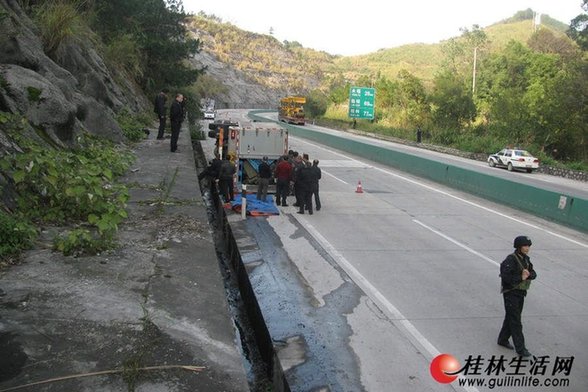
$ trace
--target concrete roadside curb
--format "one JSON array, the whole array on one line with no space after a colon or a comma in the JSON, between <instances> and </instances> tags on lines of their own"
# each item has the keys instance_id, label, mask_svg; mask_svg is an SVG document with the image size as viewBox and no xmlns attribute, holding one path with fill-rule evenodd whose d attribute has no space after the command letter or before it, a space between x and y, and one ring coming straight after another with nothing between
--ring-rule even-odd
<instances>
[{"instance_id":1,"label":"concrete roadside curb","mask_svg":"<svg viewBox=\"0 0 588 392\"><path fill-rule=\"evenodd\" d=\"M171 154L168 140L154 140L154 134L134 147L138 159L124 180L130 187L129 218L120 228L118 249L96 256L75 258L62 256L47 249L36 249L27 254L23 263L6 270L0 277L0 347L3 359L0 368L0 391L47 379L112 370L123 372L77 378L18 389L24 391L213 391L249 391L235 326L230 316L216 252L200 192L189 133L185 129L180 135L178 152ZM203 367L202 371L193 371L179 366ZM159 365L158 370L141 370Z\"/></svg>"}]
</instances>

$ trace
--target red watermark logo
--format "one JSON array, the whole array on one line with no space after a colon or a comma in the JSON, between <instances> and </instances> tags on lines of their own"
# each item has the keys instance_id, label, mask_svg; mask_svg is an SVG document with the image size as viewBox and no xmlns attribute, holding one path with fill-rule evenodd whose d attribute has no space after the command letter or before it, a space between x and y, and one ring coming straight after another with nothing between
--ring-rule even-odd
<instances>
[{"instance_id":1,"label":"red watermark logo","mask_svg":"<svg viewBox=\"0 0 588 392\"><path fill-rule=\"evenodd\" d=\"M430 365L430 372L432 376L436 381L440 383L447 384L452 382L458 377L456 373L460 370L461 366L457 359L453 356L449 354L441 354L434 358Z\"/></svg>"},{"instance_id":2,"label":"red watermark logo","mask_svg":"<svg viewBox=\"0 0 588 392\"><path fill-rule=\"evenodd\" d=\"M458 379L459 386L484 387L491 389L499 388L530 387L544 388L549 387L570 387L569 377L575 357L558 356L554 358L547 356L534 356L530 358L516 356L509 359L503 355L485 358L480 355L469 355L464 361L463 367L454 356L448 354L440 354L433 359L430 365L431 376L439 383L448 384Z\"/></svg>"}]
</instances>

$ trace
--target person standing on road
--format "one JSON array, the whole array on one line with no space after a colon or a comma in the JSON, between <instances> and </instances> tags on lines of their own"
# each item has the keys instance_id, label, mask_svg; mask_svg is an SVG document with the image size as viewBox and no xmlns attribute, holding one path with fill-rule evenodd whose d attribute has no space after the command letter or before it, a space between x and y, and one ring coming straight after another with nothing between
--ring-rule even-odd
<instances>
[{"instance_id":1,"label":"person standing on road","mask_svg":"<svg viewBox=\"0 0 588 392\"><path fill-rule=\"evenodd\" d=\"M257 200L266 201L267 193L269 185L270 178L272 177L272 173L271 168L268 162L268 157L264 156L260 165L259 166L259 179L258 184L257 197L256 195Z\"/></svg>"},{"instance_id":2,"label":"person standing on road","mask_svg":"<svg viewBox=\"0 0 588 392\"><path fill-rule=\"evenodd\" d=\"M275 178L277 183L276 196L276 204L283 206L288 206L287 201L287 197L290 192L290 183L292 172L292 166L289 161L289 155L284 155L276 167L274 173Z\"/></svg>"},{"instance_id":3,"label":"person standing on road","mask_svg":"<svg viewBox=\"0 0 588 392\"><path fill-rule=\"evenodd\" d=\"M514 239L514 244L515 252L507 256L500 266L500 274L502 286L501 292L503 295L505 310L505 316L501 330L498 337L498 345L511 349L515 349L518 354L523 357L529 357L532 355L526 348L521 318L524 304L524 300L531 283L537 276L532 264L528 255L532 243L530 238L525 236L519 236ZM515 347L508 342L511 335Z\"/></svg>"},{"instance_id":4,"label":"person standing on road","mask_svg":"<svg viewBox=\"0 0 588 392\"><path fill-rule=\"evenodd\" d=\"M222 163L217 154L214 158L205 169L198 176L199 181L206 179L210 182L211 181L216 181L219 177L220 167ZM210 183L207 185L210 186Z\"/></svg>"},{"instance_id":5,"label":"person standing on road","mask_svg":"<svg viewBox=\"0 0 588 392\"><path fill-rule=\"evenodd\" d=\"M312 201L313 170L312 172L310 161L303 161L303 166L299 169L297 173L296 186L297 191L299 195L299 214L303 214L306 209L311 216L313 214Z\"/></svg>"},{"instance_id":6,"label":"person standing on road","mask_svg":"<svg viewBox=\"0 0 588 392\"><path fill-rule=\"evenodd\" d=\"M319 161L318 159L314 159L311 168L312 172L312 179L313 181L311 193L311 199L313 194L314 196L316 211L318 211L321 209L321 203L319 195L319 181L321 178L321 169L318 167Z\"/></svg>"},{"instance_id":7,"label":"person standing on road","mask_svg":"<svg viewBox=\"0 0 588 392\"><path fill-rule=\"evenodd\" d=\"M157 139L160 140L164 139L164 135L166 122L166 110L165 106L167 101L167 97L168 89L163 89L155 98L154 103L154 112L158 115L159 125Z\"/></svg>"},{"instance_id":8,"label":"person standing on road","mask_svg":"<svg viewBox=\"0 0 588 392\"><path fill-rule=\"evenodd\" d=\"M305 165L301 155L298 154L298 152L294 151L293 156L292 170L292 174L291 179L292 177L294 195L296 200L293 205L297 207L303 204L302 198L302 185L299 184L298 180L299 172Z\"/></svg>"},{"instance_id":9,"label":"person standing on road","mask_svg":"<svg viewBox=\"0 0 588 392\"><path fill-rule=\"evenodd\" d=\"M183 100L183 95L180 93L178 93L175 99L170 108L171 135L171 152L177 152L177 143L181 127L184 117L182 102Z\"/></svg>"},{"instance_id":10,"label":"person standing on road","mask_svg":"<svg viewBox=\"0 0 588 392\"><path fill-rule=\"evenodd\" d=\"M225 203L231 202L234 198L233 181L233 177L236 172L235 166L230 160L228 155L225 155L222 162L220 166L219 177L219 181L220 193L223 198Z\"/></svg>"}]
</instances>

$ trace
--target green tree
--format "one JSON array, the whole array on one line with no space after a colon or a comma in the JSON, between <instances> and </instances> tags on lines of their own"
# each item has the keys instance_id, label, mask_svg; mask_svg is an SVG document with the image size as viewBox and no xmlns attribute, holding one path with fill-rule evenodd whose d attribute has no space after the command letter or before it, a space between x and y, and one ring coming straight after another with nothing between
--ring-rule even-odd
<instances>
[{"instance_id":1,"label":"green tree","mask_svg":"<svg viewBox=\"0 0 588 392\"><path fill-rule=\"evenodd\" d=\"M355 81L355 86L360 87L373 87L374 83L373 82L373 76L371 75L362 75Z\"/></svg>"},{"instance_id":2,"label":"green tree","mask_svg":"<svg viewBox=\"0 0 588 392\"><path fill-rule=\"evenodd\" d=\"M513 143L521 143L527 141L524 136L530 134L528 114L523 102L523 96L528 83L525 72L529 64L531 51L518 42L511 41L502 53L491 55L483 64L483 70L480 74L480 81L477 99L480 103L478 107L494 133L504 140L509 140Z\"/></svg>"},{"instance_id":3,"label":"green tree","mask_svg":"<svg viewBox=\"0 0 588 392\"><path fill-rule=\"evenodd\" d=\"M586 131L588 84L586 76L588 67L585 60L573 59L568 61L557 53L538 53L516 42L511 42L502 53L491 56L485 63L480 92L478 99L484 110L484 115L493 134L509 143L535 147L544 152L562 159L586 159Z\"/></svg>"},{"instance_id":4,"label":"green tree","mask_svg":"<svg viewBox=\"0 0 588 392\"><path fill-rule=\"evenodd\" d=\"M461 129L475 118L476 109L469 86L464 83L464 80L454 73L448 70L445 70L438 73L434 80L434 85L430 100L433 108L432 113L434 124L439 127L445 129Z\"/></svg>"},{"instance_id":5,"label":"green tree","mask_svg":"<svg viewBox=\"0 0 588 392\"><path fill-rule=\"evenodd\" d=\"M158 90L163 87L171 88L189 85L195 82L201 71L190 68L185 62L188 58L199 51L199 41L188 37L185 25L186 17L181 0L95 0L96 17L93 26L103 39L107 45L118 40L123 36L135 42L136 48L142 55L142 71L138 82L149 91Z\"/></svg>"},{"instance_id":6,"label":"green tree","mask_svg":"<svg viewBox=\"0 0 588 392\"><path fill-rule=\"evenodd\" d=\"M477 25L473 25L471 29L465 28L460 28L461 36L457 38L451 38L442 44L445 59L443 63L443 68L449 69L453 72L457 72L465 76L471 74L473 63L474 50L486 48L489 42L486 33Z\"/></svg>"},{"instance_id":7,"label":"green tree","mask_svg":"<svg viewBox=\"0 0 588 392\"><path fill-rule=\"evenodd\" d=\"M580 55L579 51L571 39L565 36L557 36L550 30L545 28L541 28L535 32L527 42L528 46L535 51L541 53L545 53L558 54L566 59L571 59Z\"/></svg>"},{"instance_id":8,"label":"green tree","mask_svg":"<svg viewBox=\"0 0 588 392\"><path fill-rule=\"evenodd\" d=\"M349 99L349 92L351 85L348 81L345 81L342 75L338 75L328 81L329 91L329 102L336 104L341 104L347 102Z\"/></svg>"},{"instance_id":9,"label":"green tree","mask_svg":"<svg viewBox=\"0 0 588 392\"><path fill-rule=\"evenodd\" d=\"M328 105L328 97L322 91L318 90L312 90L307 98L306 103L304 107L305 108L306 116L312 118L319 117L324 115L327 109Z\"/></svg>"},{"instance_id":10,"label":"green tree","mask_svg":"<svg viewBox=\"0 0 588 392\"><path fill-rule=\"evenodd\" d=\"M381 75L375 82L375 86L377 93L376 107L384 111L389 111L393 106L395 102L395 98L398 87L398 83L396 81L392 81Z\"/></svg>"},{"instance_id":11,"label":"green tree","mask_svg":"<svg viewBox=\"0 0 588 392\"><path fill-rule=\"evenodd\" d=\"M428 123L430 119L430 109L426 92L421 80L406 70L401 70L398 75L398 87L396 91L394 106L394 110L398 111L397 117L399 121L399 125L404 128L414 128Z\"/></svg>"},{"instance_id":12,"label":"green tree","mask_svg":"<svg viewBox=\"0 0 588 392\"><path fill-rule=\"evenodd\" d=\"M588 0L583 0L582 8L584 12L571 20L569 29L567 32L568 36L572 39L584 50L588 50Z\"/></svg>"}]
</instances>

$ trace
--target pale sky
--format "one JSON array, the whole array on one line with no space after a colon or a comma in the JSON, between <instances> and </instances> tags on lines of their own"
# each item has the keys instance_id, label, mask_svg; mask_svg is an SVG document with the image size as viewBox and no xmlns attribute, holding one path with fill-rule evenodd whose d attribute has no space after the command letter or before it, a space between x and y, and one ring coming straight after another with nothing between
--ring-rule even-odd
<instances>
[{"instance_id":1,"label":"pale sky","mask_svg":"<svg viewBox=\"0 0 588 392\"><path fill-rule=\"evenodd\" d=\"M582 0L398 0L343 0L339 1L317 0L183 0L185 12L213 14L244 30L268 35L272 27L274 37L281 41L297 41L305 47L325 51L331 54L352 55L371 53L383 48L390 48L411 43L435 43L461 34L459 29L477 24L484 27L512 16L518 11L530 8L567 24L583 11L581 7Z\"/></svg>"}]
</instances>

